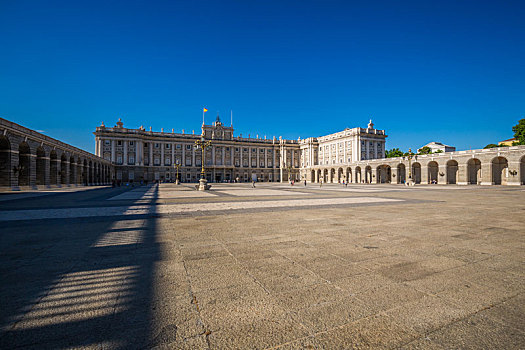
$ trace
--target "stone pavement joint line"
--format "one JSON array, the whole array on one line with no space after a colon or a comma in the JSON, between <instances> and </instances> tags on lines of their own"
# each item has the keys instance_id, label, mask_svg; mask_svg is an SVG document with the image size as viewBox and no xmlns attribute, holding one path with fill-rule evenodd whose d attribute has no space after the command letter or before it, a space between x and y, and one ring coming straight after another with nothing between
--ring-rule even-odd
<instances>
[{"instance_id":1,"label":"stone pavement joint line","mask_svg":"<svg viewBox=\"0 0 525 350\"><path fill-rule=\"evenodd\" d=\"M297 207L322 206L356 204L376 204L383 203L404 202L400 199L366 197L353 197L349 198L330 198L295 200L253 201L208 203L204 205L200 203L176 204L154 206L148 205L107 207L102 210L96 207L92 208L45 209L31 210L21 210L0 212L0 221L30 220L47 219L60 219L90 217L100 217L117 216L159 214L184 214L198 212L236 210L276 208Z\"/></svg>"}]
</instances>

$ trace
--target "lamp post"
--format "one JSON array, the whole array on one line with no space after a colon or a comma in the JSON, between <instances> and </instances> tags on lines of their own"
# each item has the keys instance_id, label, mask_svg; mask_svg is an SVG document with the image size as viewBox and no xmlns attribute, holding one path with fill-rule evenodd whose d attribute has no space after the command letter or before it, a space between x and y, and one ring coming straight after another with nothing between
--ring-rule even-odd
<instances>
[{"instance_id":1,"label":"lamp post","mask_svg":"<svg viewBox=\"0 0 525 350\"><path fill-rule=\"evenodd\" d=\"M414 182L412 178L412 174L411 161L413 157L414 154L412 152L410 148L409 149L408 154L407 156L409 165L408 174L408 180L406 181L406 185L409 186L413 186L414 184Z\"/></svg>"},{"instance_id":2,"label":"lamp post","mask_svg":"<svg viewBox=\"0 0 525 350\"><path fill-rule=\"evenodd\" d=\"M291 184L292 179L291 181L291 173L293 168L292 165L288 165L290 166L287 166L288 174L288 180Z\"/></svg>"},{"instance_id":3,"label":"lamp post","mask_svg":"<svg viewBox=\"0 0 525 350\"><path fill-rule=\"evenodd\" d=\"M203 133L200 140L195 141L195 145L197 149L201 149L202 154L201 159L201 177L199 181L199 182L198 190L202 191L207 190L212 186L207 185L207 181L205 177L205 166L204 168L205 160L205 152L206 148L211 146L211 141L209 141L205 140L204 135Z\"/></svg>"},{"instance_id":4,"label":"lamp post","mask_svg":"<svg viewBox=\"0 0 525 350\"><path fill-rule=\"evenodd\" d=\"M178 160L175 165L174 163L174 167L176 168L176 185L180 185L179 176L179 169L181 165Z\"/></svg>"}]
</instances>

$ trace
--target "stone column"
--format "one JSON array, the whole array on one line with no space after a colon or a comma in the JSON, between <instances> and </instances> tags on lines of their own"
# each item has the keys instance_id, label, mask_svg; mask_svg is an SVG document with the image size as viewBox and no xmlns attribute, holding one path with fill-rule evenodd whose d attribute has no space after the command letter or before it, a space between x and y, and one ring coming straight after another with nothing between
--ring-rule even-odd
<instances>
[{"instance_id":1,"label":"stone column","mask_svg":"<svg viewBox=\"0 0 525 350\"><path fill-rule=\"evenodd\" d=\"M69 157L63 162L61 160L61 168L63 173L65 173L65 180L66 180L64 185L69 186L70 186L69 180L70 178L70 169L69 162L67 159L69 159Z\"/></svg>"},{"instance_id":2,"label":"stone column","mask_svg":"<svg viewBox=\"0 0 525 350\"><path fill-rule=\"evenodd\" d=\"M128 163L128 142L130 141L124 140L123 143L123 165L127 165Z\"/></svg>"},{"instance_id":3,"label":"stone column","mask_svg":"<svg viewBox=\"0 0 525 350\"><path fill-rule=\"evenodd\" d=\"M469 180L468 179L467 163L459 163L458 165L457 180L457 184L460 185L467 185Z\"/></svg>"},{"instance_id":4,"label":"stone column","mask_svg":"<svg viewBox=\"0 0 525 350\"><path fill-rule=\"evenodd\" d=\"M428 166L422 162L420 162L421 166L421 184L428 184L429 182L429 177Z\"/></svg>"},{"instance_id":5,"label":"stone column","mask_svg":"<svg viewBox=\"0 0 525 350\"><path fill-rule=\"evenodd\" d=\"M399 182L398 170L397 167L391 167L391 183L393 183L398 184Z\"/></svg>"},{"instance_id":6,"label":"stone column","mask_svg":"<svg viewBox=\"0 0 525 350\"><path fill-rule=\"evenodd\" d=\"M248 160L249 158L248 164L248 168L251 168L251 166L252 162L251 164L252 159L250 158L252 158L251 153L251 147L249 147L248 150Z\"/></svg>"},{"instance_id":7,"label":"stone column","mask_svg":"<svg viewBox=\"0 0 525 350\"><path fill-rule=\"evenodd\" d=\"M243 147L240 147L240 168L243 168Z\"/></svg>"},{"instance_id":8,"label":"stone column","mask_svg":"<svg viewBox=\"0 0 525 350\"><path fill-rule=\"evenodd\" d=\"M379 171L373 167L372 166L371 173L371 184L376 184L378 183Z\"/></svg>"},{"instance_id":9,"label":"stone column","mask_svg":"<svg viewBox=\"0 0 525 350\"><path fill-rule=\"evenodd\" d=\"M258 148L256 148L256 168L259 168L260 166L260 149Z\"/></svg>"},{"instance_id":10,"label":"stone column","mask_svg":"<svg viewBox=\"0 0 525 350\"><path fill-rule=\"evenodd\" d=\"M149 165L150 167L153 166L153 146L154 146L153 142L150 142L148 147L149 149Z\"/></svg>"},{"instance_id":11,"label":"stone column","mask_svg":"<svg viewBox=\"0 0 525 350\"><path fill-rule=\"evenodd\" d=\"M492 164L489 162L482 162L481 165L481 176L478 176L478 184L485 185L493 185L494 183L492 180Z\"/></svg>"},{"instance_id":12,"label":"stone column","mask_svg":"<svg viewBox=\"0 0 525 350\"><path fill-rule=\"evenodd\" d=\"M521 164L520 161L509 161L508 164L507 175L508 173L507 181L507 185L516 186L517 186L521 185L520 176L520 168Z\"/></svg>"},{"instance_id":13,"label":"stone column","mask_svg":"<svg viewBox=\"0 0 525 350\"><path fill-rule=\"evenodd\" d=\"M161 153L160 158L161 158L160 162L160 166L164 166L165 165L165 161L164 156L165 158L164 152L165 144L161 143L160 142Z\"/></svg>"},{"instance_id":14,"label":"stone column","mask_svg":"<svg viewBox=\"0 0 525 350\"><path fill-rule=\"evenodd\" d=\"M29 158L30 164L29 182L29 186L33 189L37 189L36 182L36 155L35 155L31 153Z\"/></svg>"},{"instance_id":15,"label":"stone column","mask_svg":"<svg viewBox=\"0 0 525 350\"><path fill-rule=\"evenodd\" d=\"M448 183L448 177L446 165L438 164L438 175L437 180L438 178L438 184L442 184L443 185ZM442 177L441 174L444 174Z\"/></svg>"},{"instance_id":16,"label":"stone column","mask_svg":"<svg viewBox=\"0 0 525 350\"><path fill-rule=\"evenodd\" d=\"M111 141L111 162L114 163L115 163L116 159L116 142L113 138Z\"/></svg>"}]
</instances>

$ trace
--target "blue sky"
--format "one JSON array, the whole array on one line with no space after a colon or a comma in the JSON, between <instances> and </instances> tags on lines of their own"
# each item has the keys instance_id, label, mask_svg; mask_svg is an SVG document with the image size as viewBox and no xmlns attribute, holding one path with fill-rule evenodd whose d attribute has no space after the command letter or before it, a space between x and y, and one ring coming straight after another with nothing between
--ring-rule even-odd
<instances>
[{"instance_id":1,"label":"blue sky","mask_svg":"<svg viewBox=\"0 0 525 350\"><path fill-rule=\"evenodd\" d=\"M408 2L378 1L100 1L0 1L0 116L87 150L94 151L94 129L102 121L112 127L120 116L127 127L152 126L154 130L200 130L202 106L208 107L207 121L212 122L219 111L226 124L233 109L235 133L290 138L320 136L348 127L365 126L370 118L388 134L387 147L416 148L430 141L440 141L462 149L481 148L487 144L512 137L511 127L525 115L525 3L521 1L420 1Z\"/></svg>"}]
</instances>

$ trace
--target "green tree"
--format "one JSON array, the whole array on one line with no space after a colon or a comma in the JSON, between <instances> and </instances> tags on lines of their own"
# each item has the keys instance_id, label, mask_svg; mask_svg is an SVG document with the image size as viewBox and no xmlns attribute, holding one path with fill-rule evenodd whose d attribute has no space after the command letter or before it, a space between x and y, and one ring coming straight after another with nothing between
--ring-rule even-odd
<instances>
[{"instance_id":1,"label":"green tree","mask_svg":"<svg viewBox=\"0 0 525 350\"><path fill-rule=\"evenodd\" d=\"M386 150L386 157L388 158L399 157L403 156L403 152L398 148L394 148L390 150Z\"/></svg>"},{"instance_id":2,"label":"green tree","mask_svg":"<svg viewBox=\"0 0 525 350\"><path fill-rule=\"evenodd\" d=\"M525 118L519 120L517 125L516 125L512 127L512 131L514 132L514 137L517 141L517 143L513 143L513 145L525 145Z\"/></svg>"},{"instance_id":3,"label":"green tree","mask_svg":"<svg viewBox=\"0 0 525 350\"><path fill-rule=\"evenodd\" d=\"M438 151L434 152L435 153L443 153L443 150L436 150Z\"/></svg>"},{"instance_id":4,"label":"green tree","mask_svg":"<svg viewBox=\"0 0 525 350\"><path fill-rule=\"evenodd\" d=\"M418 150L418 154L431 154L432 152L431 148L427 146L426 146L422 147L422 148Z\"/></svg>"},{"instance_id":5,"label":"green tree","mask_svg":"<svg viewBox=\"0 0 525 350\"><path fill-rule=\"evenodd\" d=\"M497 144L494 144L492 143L487 145L483 148L486 149L487 149L499 147Z\"/></svg>"}]
</instances>

